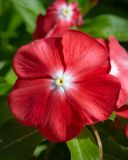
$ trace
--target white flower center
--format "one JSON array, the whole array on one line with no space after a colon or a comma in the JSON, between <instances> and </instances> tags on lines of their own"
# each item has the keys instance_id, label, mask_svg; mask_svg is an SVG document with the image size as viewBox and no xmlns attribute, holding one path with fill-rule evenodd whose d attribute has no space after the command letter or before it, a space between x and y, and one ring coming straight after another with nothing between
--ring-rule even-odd
<instances>
[{"instance_id":1,"label":"white flower center","mask_svg":"<svg viewBox=\"0 0 128 160\"><path fill-rule=\"evenodd\" d=\"M59 18L65 20L70 21L73 13L73 10L71 6L66 5L62 5L58 10Z\"/></svg>"},{"instance_id":2,"label":"white flower center","mask_svg":"<svg viewBox=\"0 0 128 160\"><path fill-rule=\"evenodd\" d=\"M114 75L114 76L118 75L119 72L118 67L114 61L112 59L111 64L111 69L110 74Z\"/></svg>"},{"instance_id":3,"label":"white flower center","mask_svg":"<svg viewBox=\"0 0 128 160\"><path fill-rule=\"evenodd\" d=\"M56 86L59 90L60 88L60 91L64 91L66 89L67 90L71 88L72 86L73 88L73 79L72 75L68 72L58 71L53 78L54 78L54 89Z\"/></svg>"}]
</instances>

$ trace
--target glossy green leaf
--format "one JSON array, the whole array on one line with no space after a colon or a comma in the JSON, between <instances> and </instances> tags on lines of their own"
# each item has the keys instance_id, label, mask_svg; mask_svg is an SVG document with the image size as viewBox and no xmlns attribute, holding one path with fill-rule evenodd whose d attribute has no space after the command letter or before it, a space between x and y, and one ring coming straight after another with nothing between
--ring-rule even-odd
<instances>
[{"instance_id":1,"label":"glossy green leaf","mask_svg":"<svg viewBox=\"0 0 128 160\"><path fill-rule=\"evenodd\" d=\"M67 144L71 153L71 160L99 160L99 157L98 148L92 134L87 127L85 128L84 128L83 132L77 137L67 142Z\"/></svg>"},{"instance_id":2,"label":"glossy green leaf","mask_svg":"<svg viewBox=\"0 0 128 160\"><path fill-rule=\"evenodd\" d=\"M21 126L21 125L16 122L12 120L4 124L5 125L0 126L0 160L26 160L30 159L36 146L39 144L42 139L43 138L39 135L37 130L32 128L26 127Z\"/></svg>"},{"instance_id":3,"label":"glossy green leaf","mask_svg":"<svg viewBox=\"0 0 128 160\"><path fill-rule=\"evenodd\" d=\"M128 26L128 20L117 16L108 14L109 15L105 14L107 15L102 15L95 18L94 19L86 20L86 22L85 26L80 30L86 32L95 37L105 38L107 39L110 35L114 35L118 40L123 41L127 41L128 39L128 34L127 30Z\"/></svg>"},{"instance_id":4,"label":"glossy green leaf","mask_svg":"<svg viewBox=\"0 0 128 160\"><path fill-rule=\"evenodd\" d=\"M11 87L4 78L0 77L0 95L2 95L6 93Z\"/></svg>"},{"instance_id":5,"label":"glossy green leaf","mask_svg":"<svg viewBox=\"0 0 128 160\"><path fill-rule=\"evenodd\" d=\"M30 33L33 32L35 25L37 15L41 13L43 14L45 11L45 10L42 5L40 1L38 0L8 0L11 2L15 9L19 14L24 21L27 27L27 29Z\"/></svg>"}]
</instances>

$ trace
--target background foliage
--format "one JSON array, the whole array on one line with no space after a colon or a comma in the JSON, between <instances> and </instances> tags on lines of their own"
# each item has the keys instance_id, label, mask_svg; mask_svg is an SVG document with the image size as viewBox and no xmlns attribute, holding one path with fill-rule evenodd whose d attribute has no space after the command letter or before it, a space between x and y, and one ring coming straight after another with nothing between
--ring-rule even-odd
<instances>
[{"instance_id":1,"label":"background foliage","mask_svg":"<svg viewBox=\"0 0 128 160\"><path fill-rule=\"evenodd\" d=\"M13 71L11 66L12 58L19 47L31 41L32 39L32 33L35 27L36 18L39 13L45 14L47 7L51 4L52 0L5 0L0 0L0 160L59 160L98 160L99 158L98 147L95 136L92 129L87 127L83 130L82 134L66 143L56 143L48 142L45 138L41 137L35 128L29 128L22 126L18 123L16 121L11 114L7 102L7 96L10 90L16 79L16 76ZM114 35L127 49L128 33L128 0L99 0L99 2L96 0L76 0L81 8L85 21L85 25L78 29L88 33L95 37L99 37L107 39L110 35ZM123 125L120 127L114 127L112 120L108 120L107 122L100 123L95 126L100 135L103 146L104 156L104 160L128 160L128 140L125 136L124 130L124 126L128 121L121 119ZM115 116L112 116L111 119L115 118ZM68 0L69 2L72 0Z\"/></svg>"}]
</instances>

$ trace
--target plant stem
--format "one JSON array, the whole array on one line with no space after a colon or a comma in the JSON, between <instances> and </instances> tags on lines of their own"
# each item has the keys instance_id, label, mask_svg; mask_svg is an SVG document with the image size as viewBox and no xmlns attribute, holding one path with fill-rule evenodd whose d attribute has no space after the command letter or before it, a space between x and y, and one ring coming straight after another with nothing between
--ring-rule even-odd
<instances>
[{"instance_id":1,"label":"plant stem","mask_svg":"<svg viewBox=\"0 0 128 160\"><path fill-rule=\"evenodd\" d=\"M46 151L44 156L44 160L48 160L49 158L49 154L51 150L56 143L52 142L49 141L47 150Z\"/></svg>"},{"instance_id":2,"label":"plant stem","mask_svg":"<svg viewBox=\"0 0 128 160\"><path fill-rule=\"evenodd\" d=\"M103 149L101 139L99 134L94 125L91 126L91 127L97 140L97 142L99 149L99 160L103 160Z\"/></svg>"}]
</instances>

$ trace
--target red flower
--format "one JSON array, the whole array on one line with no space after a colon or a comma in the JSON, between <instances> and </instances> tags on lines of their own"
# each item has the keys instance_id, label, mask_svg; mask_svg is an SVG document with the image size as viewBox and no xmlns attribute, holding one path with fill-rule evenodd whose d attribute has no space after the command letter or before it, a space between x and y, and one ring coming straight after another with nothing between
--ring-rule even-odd
<instances>
[{"instance_id":1,"label":"red flower","mask_svg":"<svg viewBox=\"0 0 128 160\"><path fill-rule=\"evenodd\" d=\"M123 123L122 118L127 119L128 119L128 104L125 105L120 108L117 108L116 111L117 117L115 122L114 123L116 127L117 128L121 129L118 127L122 126L120 127L124 128L125 131L124 131L127 138L128 138L128 124ZM118 124L117 122L118 120Z\"/></svg>"},{"instance_id":2,"label":"red flower","mask_svg":"<svg viewBox=\"0 0 128 160\"><path fill-rule=\"evenodd\" d=\"M49 7L45 16L41 15L39 15L37 19L37 23L36 28L33 34L33 38L35 39L39 39L45 37L51 37L49 36L56 37L61 36L66 30L70 29L70 27L79 25L83 24L82 16L81 15L79 10L78 9L77 3L73 2L68 4L66 1L67 0L57 0L52 4L53 5Z\"/></svg>"},{"instance_id":3,"label":"red flower","mask_svg":"<svg viewBox=\"0 0 128 160\"><path fill-rule=\"evenodd\" d=\"M116 114L121 117L128 119L128 105L127 104L125 105L120 108L116 109Z\"/></svg>"},{"instance_id":4,"label":"red flower","mask_svg":"<svg viewBox=\"0 0 128 160\"><path fill-rule=\"evenodd\" d=\"M117 103L118 107L121 107L128 102L128 84L127 86L128 82L128 53L119 43L114 37L110 37L109 42L110 53L111 61L112 68L110 73L117 77L121 83L121 89L118 101Z\"/></svg>"},{"instance_id":5,"label":"red flower","mask_svg":"<svg viewBox=\"0 0 128 160\"><path fill-rule=\"evenodd\" d=\"M33 41L33 42L20 48L15 55L13 63L14 69L19 78L11 92L9 98L9 103L12 111L15 116L22 124L29 125L35 125L40 131L40 132L50 140L55 141L66 141L79 134L84 125L93 124L97 122L102 121L108 118L114 110L120 88L120 84L116 78L108 74L110 68L107 50L94 39L83 33L76 31L68 31L60 38L50 38Z\"/></svg>"},{"instance_id":6,"label":"red flower","mask_svg":"<svg viewBox=\"0 0 128 160\"><path fill-rule=\"evenodd\" d=\"M112 35L109 39L109 43L105 42L103 39L99 39L98 41L105 46L110 49L110 53L111 69L110 74L111 74L118 78L121 84L121 90L119 96L119 98L117 102L117 107L119 108L126 104L127 102L128 104L128 84L127 86L128 82L128 53L119 43Z\"/></svg>"}]
</instances>

